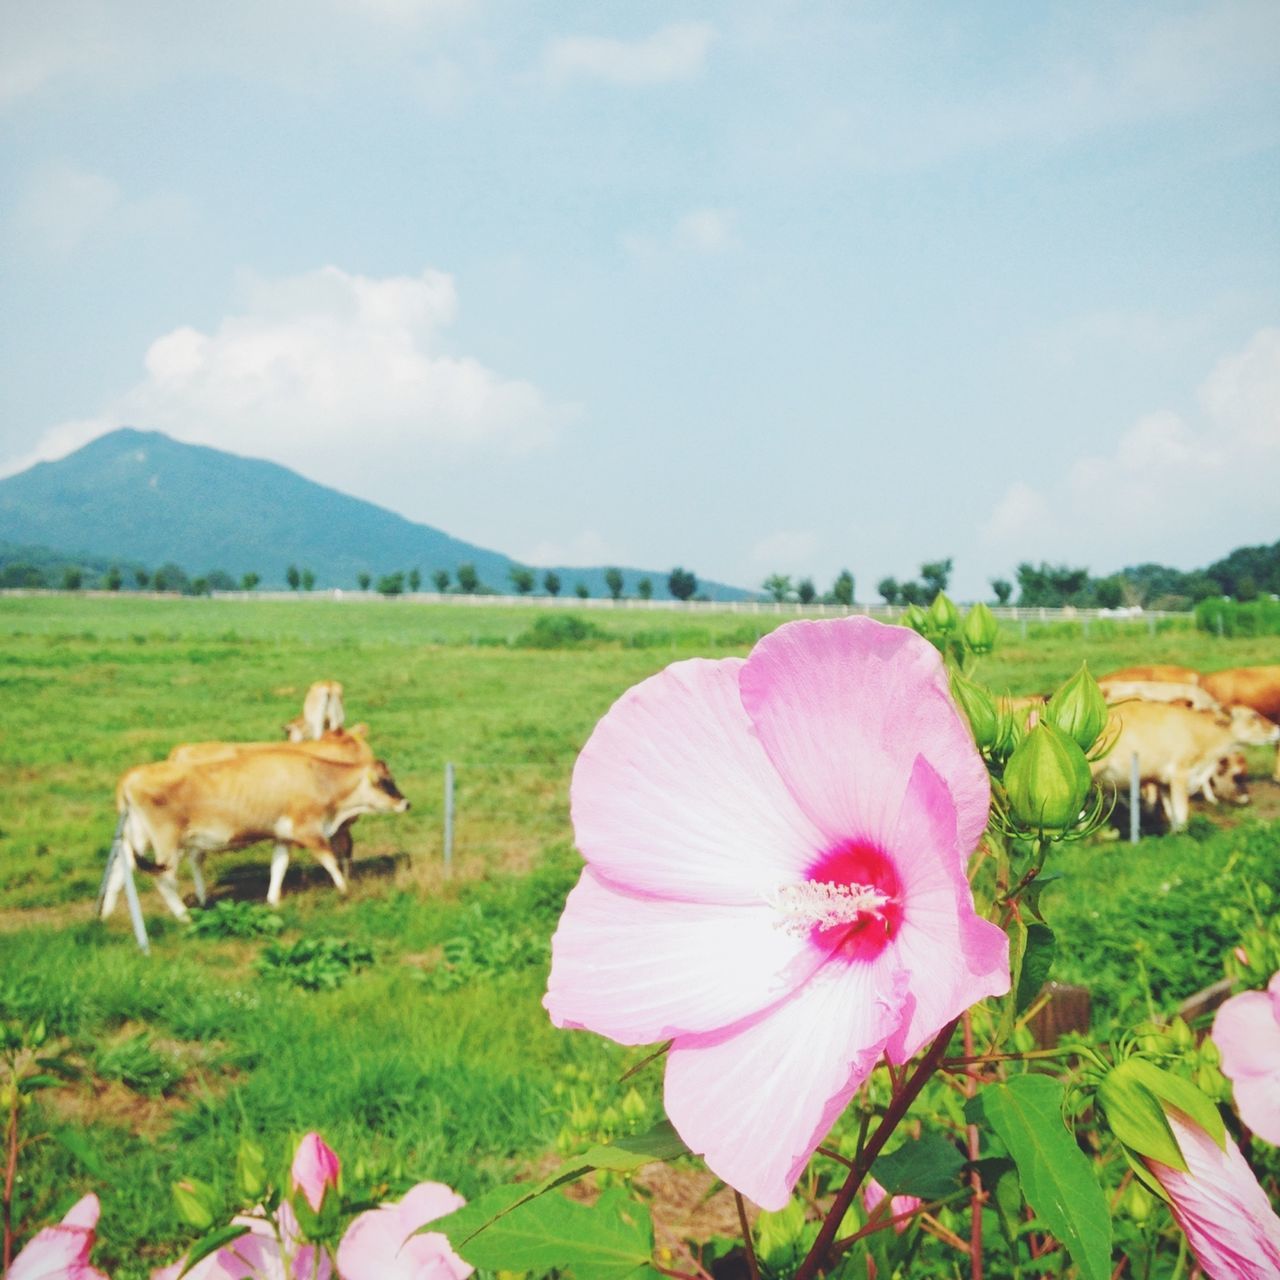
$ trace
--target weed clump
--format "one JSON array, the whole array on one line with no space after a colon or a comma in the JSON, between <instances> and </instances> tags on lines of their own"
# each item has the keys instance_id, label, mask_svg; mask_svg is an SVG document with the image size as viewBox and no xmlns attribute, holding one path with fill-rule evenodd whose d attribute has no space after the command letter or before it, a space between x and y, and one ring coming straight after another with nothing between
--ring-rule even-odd
<instances>
[{"instance_id":1,"label":"weed clump","mask_svg":"<svg viewBox=\"0 0 1280 1280\"><path fill-rule=\"evenodd\" d=\"M291 944L272 943L265 947L257 962L259 972L268 977L279 978L305 990L316 991L337 990L353 974L372 965L375 956L369 947L343 939L322 937L300 939Z\"/></svg>"},{"instance_id":2,"label":"weed clump","mask_svg":"<svg viewBox=\"0 0 1280 1280\"><path fill-rule=\"evenodd\" d=\"M514 642L515 647L541 649L578 648L592 646L608 639L606 633L595 624L573 614L543 615L536 619L532 626L517 636Z\"/></svg>"}]
</instances>

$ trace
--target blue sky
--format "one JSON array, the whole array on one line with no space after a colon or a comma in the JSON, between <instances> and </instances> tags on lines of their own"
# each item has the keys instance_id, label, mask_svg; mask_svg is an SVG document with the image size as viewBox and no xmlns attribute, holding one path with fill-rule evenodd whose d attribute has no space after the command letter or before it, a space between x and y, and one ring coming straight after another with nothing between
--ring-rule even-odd
<instances>
[{"instance_id":1,"label":"blue sky","mask_svg":"<svg viewBox=\"0 0 1280 1280\"><path fill-rule=\"evenodd\" d=\"M239 0L194 7L145 0L53 0L7 8L0 71L0 472L11 473L125 423L260 457L529 562L672 566L750 587L775 570L828 583L846 565L866 599L881 575L911 576L922 560L953 555L957 593L973 597L1024 557L1087 564L1098 573L1152 558L1188 568L1280 533L1280 12L1273 0L1145 4L571 3L500 4L487 0Z\"/></svg>"}]
</instances>

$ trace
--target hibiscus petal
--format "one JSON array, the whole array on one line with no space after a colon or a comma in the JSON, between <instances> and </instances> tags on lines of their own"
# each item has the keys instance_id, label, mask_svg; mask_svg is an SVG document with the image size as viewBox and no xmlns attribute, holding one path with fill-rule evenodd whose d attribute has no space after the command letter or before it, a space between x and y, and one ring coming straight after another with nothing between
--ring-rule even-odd
<instances>
[{"instance_id":1,"label":"hibiscus petal","mask_svg":"<svg viewBox=\"0 0 1280 1280\"><path fill-rule=\"evenodd\" d=\"M738 694L739 658L714 661L695 659L672 665L623 694L596 727L575 765L571 791L572 816L578 846L596 873L639 895L716 903L754 903L781 884L798 878L824 844L819 831L806 819L755 738Z\"/></svg>"},{"instance_id":2,"label":"hibiscus petal","mask_svg":"<svg viewBox=\"0 0 1280 1280\"><path fill-rule=\"evenodd\" d=\"M908 776L919 751L945 780L956 802L960 856L967 859L985 830L990 802L989 779L969 729L953 705L941 659L934 647L907 628L882 624L863 616L835 620L799 622L780 628L756 644L740 677L743 704L766 751L805 812L824 832L827 844L855 838L883 844L893 833Z\"/></svg>"},{"instance_id":3,"label":"hibiscus petal","mask_svg":"<svg viewBox=\"0 0 1280 1280\"><path fill-rule=\"evenodd\" d=\"M767 904L726 906L642 898L617 890L587 868L569 897L552 943L552 967L544 1003L556 1026L596 1031L624 1044L646 1044L683 1034L714 1031L745 1019L789 994L822 964L825 953L806 938L794 937L778 927L779 913Z\"/></svg>"},{"instance_id":4,"label":"hibiscus petal","mask_svg":"<svg viewBox=\"0 0 1280 1280\"><path fill-rule=\"evenodd\" d=\"M904 975L898 974L882 955L871 963L828 961L789 998L754 1020L718 1034L678 1039L669 1054L664 1090L667 1113L683 1139L718 1176L766 1209L780 1210L813 1152L871 1069L897 1022Z\"/></svg>"},{"instance_id":5,"label":"hibiscus petal","mask_svg":"<svg viewBox=\"0 0 1280 1280\"><path fill-rule=\"evenodd\" d=\"M889 1041L886 1052L892 1062L905 1062L956 1016L986 996L1006 994L1010 985L1008 938L1003 930L976 915L958 844L956 810L946 784L924 757L919 755L912 770L895 831L887 846L901 879L903 913L899 928L889 948L910 978L902 1023Z\"/></svg>"},{"instance_id":6,"label":"hibiscus petal","mask_svg":"<svg viewBox=\"0 0 1280 1280\"><path fill-rule=\"evenodd\" d=\"M88 1258L94 1242L94 1230L101 1210L97 1196L90 1193L75 1204L58 1224L40 1230L14 1259L8 1274L9 1280L60 1280L64 1277L83 1277L87 1280L102 1277L102 1273L88 1265Z\"/></svg>"},{"instance_id":7,"label":"hibiscus petal","mask_svg":"<svg viewBox=\"0 0 1280 1280\"><path fill-rule=\"evenodd\" d=\"M1220 1051L1222 1073L1232 1081L1236 1107L1245 1124L1268 1142L1280 1145L1280 1022L1274 998L1269 992L1253 991L1234 996L1222 1005L1215 1016L1211 1036Z\"/></svg>"}]
</instances>

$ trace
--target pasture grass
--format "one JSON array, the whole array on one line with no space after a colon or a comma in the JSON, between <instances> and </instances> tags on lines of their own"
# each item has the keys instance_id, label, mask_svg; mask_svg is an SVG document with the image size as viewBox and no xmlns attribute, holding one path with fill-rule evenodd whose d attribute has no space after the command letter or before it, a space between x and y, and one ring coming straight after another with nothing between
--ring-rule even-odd
<instances>
[{"instance_id":1,"label":"pasture grass","mask_svg":"<svg viewBox=\"0 0 1280 1280\"><path fill-rule=\"evenodd\" d=\"M30 1227L59 1215L88 1187L103 1196L101 1266L128 1280L175 1256L187 1238L171 1203L170 1182L193 1173L230 1198L236 1141L245 1132L282 1151L304 1130L318 1127L342 1154L353 1183L400 1188L421 1177L445 1180L468 1195L539 1166L564 1139L565 1100L587 1095L601 1108L635 1082L656 1119L661 1072L652 1068L621 1087L617 1076L641 1055L585 1034L554 1032L540 1006L552 931L579 864L571 845L567 792L573 760L596 720L623 690L679 657L744 655L757 636L785 617L600 610L583 615L600 634L572 629L565 648L522 643L535 611L479 605L0 597L0 783L6 801L0 821L0 1017L45 1021L85 1066L85 1079L41 1096L35 1124L66 1139L36 1143L23 1158L18 1217ZM342 680L350 722L363 721L414 808L406 815L361 820L355 831L357 877L345 902L305 856L295 860L277 918L254 907L266 891L265 849L210 860L217 920L191 929L168 919L143 877L142 896L155 950L149 959L136 952L122 910L104 927L89 918L114 825L114 782L129 765L164 756L177 741L275 738L315 678ZM1280 894L1280 822L1177 838L1072 847L1057 860L1067 878L1045 898L1061 942L1056 976L1090 984L1099 1029L1163 1008L1221 975L1222 950L1236 938L1245 884L1265 882ZM1010 627L977 675L1002 692L1045 692L1087 658L1096 672L1140 661L1179 661L1205 670L1274 660L1275 640L1222 638L1186 627L1093 623L1087 638L1076 624ZM372 963L348 966L330 989L313 990L261 974L262 951L333 938ZM441 865L442 770L447 760L458 768L456 855L451 879Z\"/></svg>"}]
</instances>

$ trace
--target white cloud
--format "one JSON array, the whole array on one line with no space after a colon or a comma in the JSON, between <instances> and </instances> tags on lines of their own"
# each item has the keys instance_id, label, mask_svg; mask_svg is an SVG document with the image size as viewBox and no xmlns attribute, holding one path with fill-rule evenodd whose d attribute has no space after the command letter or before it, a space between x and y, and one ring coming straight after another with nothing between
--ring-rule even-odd
<instances>
[{"instance_id":1,"label":"white cloud","mask_svg":"<svg viewBox=\"0 0 1280 1280\"><path fill-rule=\"evenodd\" d=\"M686 213L669 230L659 234L644 232L626 232L619 237L621 245L629 252L641 257L655 257L675 251L684 253L715 254L739 248L741 242L735 231L735 216L732 211L704 206Z\"/></svg>"},{"instance_id":2,"label":"white cloud","mask_svg":"<svg viewBox=\"0 0 1280 1280\"><path fill-rule=\"evenodd\" d=\"M708 51L716 35L715 28L707 22L671 23L647 37L636 40L589 36L568 36L551 40L543 50L543 73L552 83L561 84L577 79L597 80L621 86L641 86L693 78L701 72Z\"/></svg>"},{"instance_id":3,"label":"white cloud","mask_svg":"<svg viewBox=\"0 0 1280 1280\"><path fill-rule=\"evenodd\" d=\"M46 252L58 256L70 256L121 204L121 194L117 185L106 177L65 164L56 164L41 170L27 184L19 199L12 218L13 227L25 243L37 245Z\"/></svg>"},{"instance_id":4,"label":"white cloud","mask_svg":"<svg viewBox=\"0 0 1280 1280\"><path fill-rule=\"evenodd\" d=\"M550 446L572 409L552 403L531 382L502 376L474 358L450 352L444 339L458 307L455 286L449 275L429 269L416 277L363 278L331 266L293 278L270 280L248 276L240 283L245 307L208 332L184 325L156 339L144 354L145 378L92 419L60 424L45 435L33 454L10 467L18 471L37 459L59 457L110 427L128 424L237 452L276 460L345 490L361 468L384 474L392 458L407 472L479 453L502 456L521 455Z\"/></svg>"},{"instance_id":5,"label":"white cloud","mask_svg":"<svg viewBox=\"0 0 1280 1280\"><path fill-rule=\"evenodd\" d=\"M1035 486L1021 479L1010 486L983 528L983 542L1016 558L1045 558L1086 562L1099 571L1150 559L1187 567L1203 564L1239 544L1275 537L1276 495L1280 490L1280 328L1258 331L1242 351L1221 359L1200 387L1198 422L1164 409L1145 415L1128 427L1108 454L1081 457L1060 480Z\"/></svg>"},{"instance_id":6,"label":"white cloud","mask_svg":"<svg viewBox=\"0 0 1280 1280\"><path fill-rule=\"evenodd\" d=\"M779 572L804 576L821 543L817 535L811 530L778 530L754 542L750 555L752 564L762 572Z\"/></svg>"},{"instance_id":7,"label":"white cloud","mask_svg":"<svg viewBox=\"0 0 1280 1280\"><path fill-rule=\"evenodd\" d=\"M542 540L527 547L514 557L522 563L537 566L580 566L589 567L624 563L626 558L620 555L617 548L594 530L586 529L566 538Z\"/></svg>"}]
</instances>

